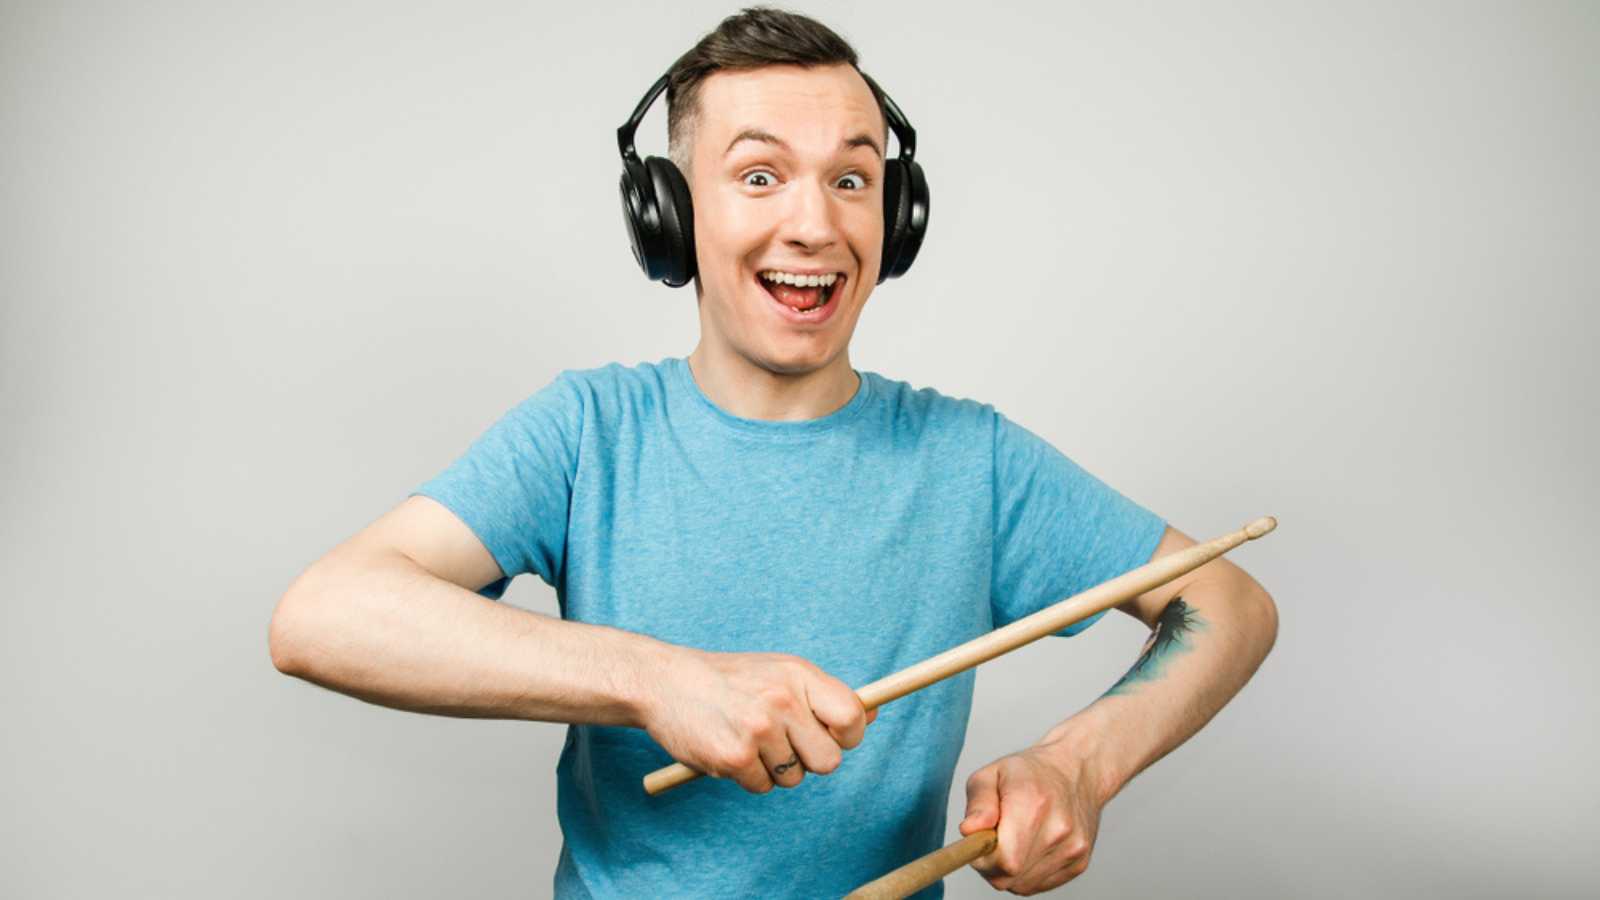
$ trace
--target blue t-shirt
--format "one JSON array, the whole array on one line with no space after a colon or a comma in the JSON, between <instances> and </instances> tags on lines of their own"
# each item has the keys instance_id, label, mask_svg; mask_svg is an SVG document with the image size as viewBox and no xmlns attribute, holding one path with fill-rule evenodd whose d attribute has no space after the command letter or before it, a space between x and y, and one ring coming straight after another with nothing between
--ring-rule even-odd
<instances>
[{"instance_id":1,"label":"blue t-shirt","mask_svg":"<svg viewBox=\"0 0 1600 900\"><path fill-rule=\"evenodd\" d=\"M563 618L617 627L708 651L778 652L798 655L857 688L1142 565L1153 555L1166 523L1083 470L1051 445L985 405L862 371L854 398L828 416L799 422L739 418L715 406L698 387L684 358L565 372L507 413L446 470L416 490L444 504L478 535L506 575L480 592L499 599L512 576L532 572L555 588ZM971 670L886 705L835 772L755 796L726 779L704 778L652 798L643 791L642 776L674 761L644 730L572 724L557 766L558 815L565 841L554 878L557 897L836 897L944 844L948 794L966 732L976 672ZM1098 616L1058 632L1065 637L1087 628ZM917 896L941 897L942 884Z\"/></svg>"}]
</instances>

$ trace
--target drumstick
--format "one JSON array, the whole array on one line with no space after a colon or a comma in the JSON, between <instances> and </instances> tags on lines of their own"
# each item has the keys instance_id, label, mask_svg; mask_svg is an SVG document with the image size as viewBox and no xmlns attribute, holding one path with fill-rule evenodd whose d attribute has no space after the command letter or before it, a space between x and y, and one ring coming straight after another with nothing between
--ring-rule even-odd
<instances>
[{"instance_id":1,"label":"drumstick","mask_svg":"<svg viewBox=\"0 0 1600 900\"><path fill-rule=\"evenodd\" d=\"M1163 556L1099 585L858 689L857 696L868 711L1032 642L1135 597L1187 573L1243 543L1263 536L1277 527L1275 518L1260 517L1239 531ZM701 773L681 763L674 763L647 774L643 781L646 792L653 796L699 777Z\"/></svg>"},{"instance_id":2,"label":"drumstick","mask_svg":"<svg viewBox=\"0 0 1600 900\"><path fill-rule=\"evenodd\" d=\"M990 828L979 830L943 848L913 861L852 891L843 900L899 900L941 880L948 875L993 850L997 844L997 829Z\"/></svg>"}]
</instances>

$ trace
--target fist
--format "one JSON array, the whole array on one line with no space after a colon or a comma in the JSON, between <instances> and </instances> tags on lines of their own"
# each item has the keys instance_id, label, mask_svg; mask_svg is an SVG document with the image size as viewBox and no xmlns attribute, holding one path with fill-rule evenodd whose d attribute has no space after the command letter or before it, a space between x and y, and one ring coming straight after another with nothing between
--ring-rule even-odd
<instances>
[{"instance_id":1,"label":"fist","mask_svg":"<svg viewBox=\"0 0 1600 900\"><path fill-rule=\"evenodd\" d=\"M826 775L840 766L843 751L859 745L866 725L876 718L876 711L867 712L851 687L801 657L774 653L717 653L687 649L667 669L646 716L645 730L677 760L703 773L732 779L752 793L765 793L775 786L792 788L801 782L806 772Z\"/></svg>"},{"instance_id":2,"label":"fist","mask_svg":"<svg viewBox=\"0 0 1600 900\"><path fill-rule=\"evenodd\" d=\"M1071 880L1086 871L1098 831L1101 809L1094 788L1096 781L1091 768L1083 760L1063 760L1032 748L1000 759L975 772L967 782L967 812L958 829L963 836L987 828L997 829L997 847L971 864L994 888L1026 896L1051 889Z\"/></svg>"}]
</instances>

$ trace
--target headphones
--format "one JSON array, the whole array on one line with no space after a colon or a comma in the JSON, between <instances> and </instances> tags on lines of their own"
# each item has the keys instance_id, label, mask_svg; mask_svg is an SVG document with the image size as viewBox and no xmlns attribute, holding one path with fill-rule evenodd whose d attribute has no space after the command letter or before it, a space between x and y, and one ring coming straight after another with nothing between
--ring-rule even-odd
<instances>
[{"instance_id":1,"label":"headphones","mask_svg":"<svg viewBox=\"0 0 1600 900\"><path fill-rule=\"evenodd\" d=\"M653 101L668 85L670 73L661 77L646 93L627 122L618 128L617 136L623 164L620 186L624 216L634 257L648 278L681 288L696 275L692 203L686 179L671 160L652 156L641 161L634 146L634 133ZM878 283L905 274L914 260L926 233L929 205L928 185L920 165L914 161L917 134L893 100L865 73L860 73L882 104L888 123L899 142L899 158L885 161L883 190L884 206L884 241Z\"/></svg>"}]
</instances>

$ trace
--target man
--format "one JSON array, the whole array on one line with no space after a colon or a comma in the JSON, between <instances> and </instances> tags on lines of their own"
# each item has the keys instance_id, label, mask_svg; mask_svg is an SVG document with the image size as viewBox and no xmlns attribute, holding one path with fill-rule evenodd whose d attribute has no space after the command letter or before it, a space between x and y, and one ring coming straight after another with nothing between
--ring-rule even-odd
<instances>
[{"instance_id":1,"label":"man","mask_svg":"<svg viewBox=\"0 0 1600 900\"><path fill-rule=\"evenodd\" d=\"M852 369L847 346L881 267L886 120L845 41L810 18L756 8L729 18L675 64L668 97L671 154L690 186L701 340L687 358L563 373L496 423L450 468L299 576L280 601L269 640L280 670L376 703L422 712L572 723L557 769L564 845L555 878L557 896L837 896L945 843L945 805L969 715L975 673L966 672L867 714L852 689L1194 542L989 407ZM1062 884L1088 867L1102 808L1132 777L1201 727L1249 678L1273 644L1277 616L1271 598L1241 569L1221 558L1119 607L1156 630L1134 668L1097 702L971 776L961 834L996 826L999 847L973 865L994 887L1026 895ZM524 571L556 586L562 620L490 602ZM656 797L643 793L641 776L675 759L713 777Z\"/></svg>"}]
</instances>

